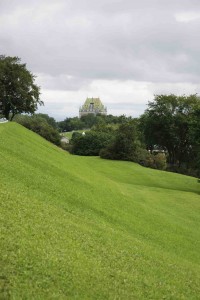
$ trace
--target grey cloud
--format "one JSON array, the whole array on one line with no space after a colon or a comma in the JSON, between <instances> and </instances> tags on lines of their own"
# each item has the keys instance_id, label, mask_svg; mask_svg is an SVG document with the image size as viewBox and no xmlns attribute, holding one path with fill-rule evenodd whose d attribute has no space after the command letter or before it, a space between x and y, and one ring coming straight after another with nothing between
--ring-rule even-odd
<instances>
[{"instance_id":1,"label":"grey cloud","mask_svg":"<svg viewBox=\"0 0 200 300\"><path fill-rule=\"evenodd\" d=\"M110 79L162 82L170 81L175 82L198 82L200 67L199 57L200 45L198 34L200 27L200 21L185 23L176 22L175 13L186 11L200 11L200 0L170 0L166 1L154 0L143 0L139 1L129 0L103 0L99 1L89 0L48 1L44 0L26 1L8 0L0 3L0 52L7 55L19 55L33 72L46 74L49 79L43 83L45 88L60 89L79 89L84 85L95 79ZM64 80L67 75L73 76L73 80Z\"/></svg>"},{"instance_id":2,"label":"grey cloud","mask_svg":"<svg viewBox=\"0 0 200 300\"><path fill-rule=\"evenodd\" d=\"M148 80L156 82L169 80L169 76L174 81L199 81L199 64L198 59L200 44L197 36L200 25L199 21L183 24L176 21L174 15L177 11L200 9L199 1L157 1L116 1L112 0L106 1L77 0L77 1L24 1L8 1L3 5L2 16L4 24L0 36L1 45L0 49L2 53L21 56L34 72L41 72L57 76L66 73L78 78L85 78L89 80L101 78L116 79ZM187 62L183 62L176 59L179 54L187 55ZM9 17L5 18L9 12ZM6 42L7 38L11 42Z\"/></svg>"},{"instance_id":3,"label":"grey cloud","mask_svg":"<svg viewBox=\"0 0 200 300\"><path fill-rule=\"evenodd\" d=\"M90 81L89 79L84 78L80 78L74 77L70 75L66 74L62 74L55 76L44 74L39 74L41 73L37 74L36 75L36 83L44 89L56 91L56 90L60 90L75 91L83 88L89 85Z\"/></svg>"}]
</instances>

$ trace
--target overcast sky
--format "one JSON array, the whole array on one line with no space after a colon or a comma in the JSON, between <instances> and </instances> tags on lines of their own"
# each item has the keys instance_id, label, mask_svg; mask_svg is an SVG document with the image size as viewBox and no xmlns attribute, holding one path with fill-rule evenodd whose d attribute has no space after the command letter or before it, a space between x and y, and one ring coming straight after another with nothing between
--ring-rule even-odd
<instances>
[{"instance_id":1,"label":"overcast sky","mask_svg":"<svg viewBox=\"0 0 200 300\"><path fill-rule=\"evenodd\" d=\"M69 117L78 115L79 106L81 106L87 97L100 97L103 103L107 106L108 112L114 115L124 114L138 117L145 110L147 102L152 100L155 94L165 94L174 93L178 95L200 93L200 0L0 0L0 54L20 57L30 71L37 76L36 82L41 88L41 98L46 105L39 110L59 120Z\"/></svg>"}]
</instances>

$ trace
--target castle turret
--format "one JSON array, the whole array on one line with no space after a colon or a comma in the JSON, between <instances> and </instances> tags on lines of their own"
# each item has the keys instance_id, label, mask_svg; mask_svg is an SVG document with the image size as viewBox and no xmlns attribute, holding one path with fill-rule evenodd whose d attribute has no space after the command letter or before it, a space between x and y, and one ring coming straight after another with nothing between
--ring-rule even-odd
<instances>
[{"instance_id":1,"label":"castle turret","mask_svg":"<svg viewBox=\"0 0 200 300\"><path fill-rule=\"evenodd\" d=\"M85 115L91 114L95 115L99 114L103 115L107 115L107 110L105 106L102 103L100 99L101 98L87 98L85 102L81 108L79 110L79 117L81 117Z\"/></svg>"}]
</instances>

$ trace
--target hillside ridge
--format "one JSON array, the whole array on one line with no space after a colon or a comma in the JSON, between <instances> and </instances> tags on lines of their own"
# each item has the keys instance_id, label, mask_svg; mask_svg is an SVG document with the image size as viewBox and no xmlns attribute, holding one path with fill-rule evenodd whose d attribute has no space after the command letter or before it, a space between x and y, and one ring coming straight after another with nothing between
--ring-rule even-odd
<instances>
[{"instance_id":1,"label":"hillside ridge","mask_svg":"<svg viewBox=\"0 0 200 300\"><path fill-rule=\"evenodd\" d=\"M200 238L199 234L200 220L199 212L200 206L199 196L200 186L196 178L144 168L134 163L104 160L97 157L83 157L70 155L17 123L0 124L0 192L1 211L0 216L2 225L0 250L1 254L1 272L2 298L25 299L78 299L159 299L163 298L184 299L198 299L200 276Z\"/></svg>"}]
</instances>

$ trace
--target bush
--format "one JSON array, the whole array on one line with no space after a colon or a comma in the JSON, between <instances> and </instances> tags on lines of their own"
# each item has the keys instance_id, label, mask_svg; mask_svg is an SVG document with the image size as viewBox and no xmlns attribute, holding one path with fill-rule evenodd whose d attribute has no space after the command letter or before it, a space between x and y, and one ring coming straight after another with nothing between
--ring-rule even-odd
<instances>
[{"instance_id":1,"label":"bush","mask_svg":"<svg viewBox=\"0 0 200 300\"><path fill-rule=\"evenodd\" d=\"M15 121L20 124L38 134L47 140L55 144L56 145L60 146L61 142L61 138L60 135L56 129L54 128L49 124L48 123L46 119L41 116L37 115L30 116L24 115L19 115L15 117L14 121Z\"/></svg>"},{"instance_id":2,"label":"bush","mask_svg":"<svg viewBox=\"0 0 200 300\"><path fill-rule=\"evenodd\" d=\"M167 166L166 157L167 156L163 153L159 153L155 155L153 155L154 157L154 164L155 168L161 170L165 170Z\"/></svg>"},{"instance_id":3,"label":"bush","mask_svg":"<svg viewBox=\"0 0 200 300\"><path fill-rule=\"evenodd\" d=\"M100 150L99 154L101 158L114 160L115 158L115 156L112 150L112 146L110 145L111 146L107 146L107 147Z\"/></svg>"},{"instance_id":4,"label":"bush","mask_svg":"<svg viewBox=\"0 0 200 300\"><path fill-rule=\"evenodd\" d=\"M152 154L146 150L144 149L140 149L140 152L138 153L139 161L140 164L146 167L152 168L154 169L165 170L167 166L166 157L166 156L164 153Z\"/></svg>"},{"instance_id":5,"label":"bush","mask_svg":"<svg viewBox=\"0 0 200 300\"><path fill-rule=\"evenodd\" d=\"M138 162L138 154L140 147L141 149L141 144L138 138L138 133L135 124L136 123L132 120L133 121L126 122L120 125L115 134L114 137L113 141L110 142L106 148L100 152L100 156L103 158L113 159L118 160L122 160Z\"/></svg>"},{"instance_id":6,"label":"bush","mask_svg":"<svg viewBox=\"0 0 200 300\"><path fill-rule=\"evenodd\" d=\"M92 131L88 131L84 136L82 134L78 133L74 133L70 142L71 148L70 152L73 154L79 155L92 156L98 156L101 149L105 148L108 144L110 141L112 137L109 133L97 132Z\"/></svg>"},{"instance_id":7,"label":"bush","mask_svg":"<svg viewBox=\"0 0 200 300\"><path fill-rule=\"evenodd\" d=\"M67 151L71 152L71 150L72 146L68 143L64 142L61 141L60 147L64 150Z\"/></svg>"},{"instance_id":8,"label":"bush","mask_svg":"<svg viewBox=\"0 0 200 300\"><path fill-rule=\"evenodd\" d=\"M152 156L146 149L140 148L138 152L138 163L142 165L142 166L149 167L153 167L153 160Z\"/></svg>"}]
</instances>

